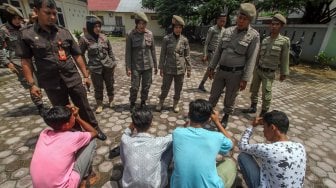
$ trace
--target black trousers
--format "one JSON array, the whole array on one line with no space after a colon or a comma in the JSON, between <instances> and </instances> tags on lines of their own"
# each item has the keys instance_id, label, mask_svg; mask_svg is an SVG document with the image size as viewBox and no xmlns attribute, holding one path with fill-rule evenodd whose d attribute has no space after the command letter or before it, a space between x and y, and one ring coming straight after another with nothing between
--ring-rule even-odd
<instances>
[{"instance_id":1,"label":"black trousers","mask_svg":"<svg viewBox=\"0 0 336 188\"><path fill-rule=\"evenodd\" d=\"M73 87L69 88L67 87L63 81L61 83L61 88L59 89L45 89L47 95L49 99L53 106L64 106L70 104L69 97L70 97L73 104L79 108L79 114L81 118L89 123L94 127L98 127L98 123L91 108L90 107L88 102L86 90L82 84L79 84Z\"/></svg>"}]
</instances>

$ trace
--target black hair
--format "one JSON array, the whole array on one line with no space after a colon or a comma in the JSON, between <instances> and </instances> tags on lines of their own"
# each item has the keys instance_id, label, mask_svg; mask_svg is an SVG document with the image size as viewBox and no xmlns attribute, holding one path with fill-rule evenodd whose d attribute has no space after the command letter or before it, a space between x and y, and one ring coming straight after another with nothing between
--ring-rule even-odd
<instances>
[{"instance_id":1,"label":"black hair","mask_svg":"<svg viewBox=\"0 0 336 188\"><path fill-rule=\"evenodd\" d=\"M131 116L132 120L133 123L138 132L144 132L148 130L151 125L153 117L152 113L149 109L145 108L138 108L140 109L135 109Z\"/></svg>"},{"instance_id":2,"label":"black hair","mask_svg":"<svg viewBox=\"0 0 336 188\"><path fill-rule=\"evenodd\" d=\"M64 106L55 106L50 109L46 110L42 113L42 116L46 124L51 127L55 130L60 130L62 125L65 123L69 122L72 113L71 113L70 109Z\"/></svg>"},{"instance_id":3,"label":"black hair","mask_svg":"<svg viewBox=\"0 0 336 188\"><path fill-rule=\"evenodd\" d=\"M216 19L219 19L221 17L227 17L227 14L225 13L221 13L217 15Z\"/></svg>"},{"instance_id":4,"label":"black hair","mask_svg":"<svg viewBox=\"0 0 336 188\"><path fill-rule=\"evenodd\" d=\"M273 110L273 111L265 113L263 117L263 119L267 124L267 126L273 125L276 126L281 133L286 134L288 130L289 126L289 120L286 114L283 112L275 110Z\"/></svg>"},{"instance_id":5,"label":"black hair","mask_svg":"<svg viewBox=\"0 0 336 188\"><path fill-rule=\"evenodd\" d=\"M213 112L213 108L210 102L207 101L203 99L197 99L195 100L190 102L189 107L189 112L188 114L191 121L191 122L198 123L202 123L202 124L208 121L210 117Z\"/></svg>"},{"instance_id":6,"label":"black hair","mask_svg":"<svg viewBox=\"0 0 336 188\"><path fill-rule=\"evenodd\" d=\"M45 6L52 9L57 8L55 0L34 0L34 6L37 10L38 9L42 8L42 5L45 4Z\"/></svg>"}]
</instances>

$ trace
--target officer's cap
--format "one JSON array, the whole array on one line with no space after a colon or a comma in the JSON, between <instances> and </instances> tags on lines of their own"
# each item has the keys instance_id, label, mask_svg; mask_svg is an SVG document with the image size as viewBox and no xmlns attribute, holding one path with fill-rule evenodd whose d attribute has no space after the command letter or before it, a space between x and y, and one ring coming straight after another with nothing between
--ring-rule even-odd
<instances>
[{"instance_id":1,"label":"officer's cap","mask_svg":"<svg viewBox=\"0 0 336 188\"><path fill-rule=\"evenodd\" d=\"M102 22L100 18L95 15L90 15L86 16L86 22L89 23L93 24L100 23L101 25Z\"/></svg>"},{"instance_id":2,"label":"officer's cap","mask_svg":"<svg viewBox=\"0 0 336 188\"><path fill-rule=\"evenodd\" d=\"M172 24L177 25L179 25L184 26L185 24L185 23L182 17L175 15L173 15L172 22Z\"/></svg>"},{"instance_id":3,"label":"officer's cap","mask_svg":"<svg viewBox=\"0 0 336 188\"><path fill-rule=\"evenodd\" d=\"M279 13L278 13L274 15L273 18L274 19L275 19L283 23L284 24L286 24L286 18L282 15Z\"/></svg>"},{"instance_id":4,"label":"officer's cap","mask_svg":"<svg viewBox=\"0 0 336 188\"><path fill-rule=\"evenodd\" d=\"M250 3L244 3L240 4L240 9L239 11L240 13L245 15L251 18L252 19L254 19L256 16L256 10L255 5L254 5Z\"/></svg>"},{"instance_id":5,"label":"officer's cap","mask_svg":"<svg viewBox=\"0 0 336 188\"><path fill-rule=\"evenodd\" d=\"M143 12L135 12L135 19L141 20L147 22L148 22L148 19L145 13Z\"/></svg>"},{"instance_id":6,"label":"officer's cap","mask_svg":"<svg viewBox=\"0 0 336 188\"><path fill-rule=\"evenodd\" d=\"M19 10L15 7L9 4L5 3L3 5L6 11L11 14L14 15L16 15L22 18L23 19L24 17L20 10Z\"/></svg>"}]
</instances>

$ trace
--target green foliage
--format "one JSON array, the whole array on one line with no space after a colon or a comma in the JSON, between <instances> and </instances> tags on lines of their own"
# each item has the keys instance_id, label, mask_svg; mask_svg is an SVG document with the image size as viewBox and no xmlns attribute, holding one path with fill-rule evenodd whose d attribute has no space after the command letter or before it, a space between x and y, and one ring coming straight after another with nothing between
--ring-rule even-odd
<instances>
[{"instance_id":1,"label":"green foliage","mask_svg":"<svg viewBox=\"0 0 336 188\"><path fill-rule=\"evenodd\" d=\"M316 62L322 66L325 67L327 67L333 63L336 59L335 57L331 57L327 55L324 51L322 51L316 56L315 57L315 62Z\"/></svg>"},{"instance_id":2,"label":"green foliage","mask_svg":"<svg viewBox=\"0 0 336 188\"><path fill-rule=\"evenodd\" d=\"M77 39L79 39L81 35L83 32L79 30L74 30L73 34L74 34Z\"/></svg>"}]
</instances>

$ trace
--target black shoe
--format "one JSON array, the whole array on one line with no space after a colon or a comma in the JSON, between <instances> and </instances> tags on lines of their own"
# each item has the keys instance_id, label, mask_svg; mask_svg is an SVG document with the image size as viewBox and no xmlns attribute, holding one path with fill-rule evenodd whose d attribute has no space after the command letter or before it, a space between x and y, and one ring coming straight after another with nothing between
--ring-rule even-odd
<instances>
[{"instance_id":1,"label":"black shoe","mask_svg":"<svg viewBox=\"0 0 336 188\"><path fill-rule=\"evenodd\" d=\"M206 92L207 91L204 86L205 85L200 84L198 88L200 91Z\"/></svg>"},{"instance_id":2,"label":"black shoe","mask_svg":"<svg viewBox=\"0 0 336 188\"><path fill-rule=\"evenodd\" d=\"M224 128L225 130L226 128L228 123L229 115L230 114L225 114L222 119L221 122L221 123Z\"/></svg>"},{"instance_id":3,"label":"black shoe","mask_svg":"<svg viewBox=\"0 0 336 188\"><path fill-rule=\"evenodd\" d=\"M120 155L120 146L115 147L114 149L110 150L109 155L109 159L113 159L115 157Z\"/></svg>"},{"instance_id":4,"label":"black shoe","mask_svg":"<svg viewBox=\"0 0 336 188\"><path fill-rule=\"evenodd\" d=\"M268 110L262 110L259 115L259 117L263 117L265 113L267 113Z\"/></svg>"},{"instance_id":5,"label":"black shoe","mask_svg":"<svg viewBox=\"0 0 336 188\"><path fill-rule=\"evenodd\" d=\"M146 108L147 106L145 101L142 101L140 105L140 108Z\"/></svg>"},{"instance_id":6,"label":"black shoe","mask_svg":"<svg viewBox=\"0 0 336 188\"><path fill-rule=\"evenodd\" d=\"M252 107L249 108L245 109L242 110L243 113L256 113L257 109Z\"/></svg>"},{"instance_id":7,"label":"black shoe","mask_svg":"<svg viewBox=\"0 0 336 188\"><path fill-rule=\"evenodd\" d=\"M130 104L130 111L132 114L135 109L135 104L136 103L132 102Z\"/></svg>"},{"instance_id":8,"label":"black shoe","mask_svg":"<svg viewBox=\"0 0 336 188\"><path fill-rule=\"evenodd\" d=\"M97 137L98 139L103 141L107 139L106 135L102 132L100 128L98 126L94 128L96 129L98 134L97 133Z\"/></svg>"}]
</instances>

